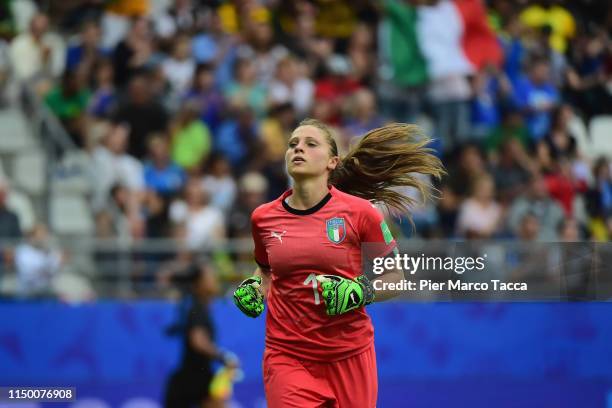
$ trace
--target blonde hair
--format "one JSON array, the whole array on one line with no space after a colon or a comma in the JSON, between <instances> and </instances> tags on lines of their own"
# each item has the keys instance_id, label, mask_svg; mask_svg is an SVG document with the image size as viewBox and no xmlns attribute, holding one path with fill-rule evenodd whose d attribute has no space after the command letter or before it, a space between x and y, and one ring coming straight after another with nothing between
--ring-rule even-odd
<instances>
[{"instance_id":1,"label":"blonde hair","mask_svg":"<svg viewBox=\"0 0 612 408\"><path fill-rule=\"evenodd\" d=\"M432 200L434 191L427 182L416 177L412 173L418 173L430 175L437 179L441 178L446 172L441 162L433 153L433 149L427 147L430 140L424 136L418 126L404 123L394 123L367 132L355 146L340 161L329 177L329 183L344 192L372 201L379 202L404 212L417 203L415 199L397 191L396 187L413 187L419 191L423 201ZM313 126L321 131L330 145L331 156L338 156L338 147L331 130L326 124L314 119L305 119L298 126Z\"/></svg>"}]
</instances>

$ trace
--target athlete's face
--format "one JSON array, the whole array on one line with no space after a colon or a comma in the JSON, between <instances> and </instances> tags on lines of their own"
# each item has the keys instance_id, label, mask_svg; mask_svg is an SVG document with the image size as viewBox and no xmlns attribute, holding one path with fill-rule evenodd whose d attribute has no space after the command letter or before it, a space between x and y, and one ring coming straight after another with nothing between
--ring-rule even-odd
<instances>
[{"instance_id":1,"label":"athlete's face","mask_svg":"<svg viewBox=\"0 0 612 408\"><path fill-rule=\"evenodd\" d=\"M288 148L285 157L287 167L289 175L294 179L299 179L323 176L328 174L337 166L339 158L331 155L331 150L330 145L322 131L316 127L308 125L298 127L293 133L288 142Z\"/></svg>"}]
</instances>

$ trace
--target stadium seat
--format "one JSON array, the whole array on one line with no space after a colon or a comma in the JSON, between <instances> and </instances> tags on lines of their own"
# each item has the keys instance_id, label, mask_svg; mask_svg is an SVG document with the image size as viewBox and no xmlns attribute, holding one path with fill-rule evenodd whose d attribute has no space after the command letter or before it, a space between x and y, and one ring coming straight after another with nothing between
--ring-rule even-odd
<instances>
[{"instance_id":1,"label":"stadium seat","mask_svg":"<svg viewBox=\"0 0 612 408\"><path fill-rule=\"evenodd\" d=\"M580 152L586 156L586 157L591 158L593 154L591 141L589 137L587 128L583 120L578 116L574 115L568 124L568 129L573 137L575 138L578 150Z\"/></svg>"},{"instance_id":2,"label":"stadium seat","mask_svg":"<svg viewBox=\"0 0 612 408\"><path fill-rule=\"evenodd\" d=\"M94 222L87 201L82 197L74 195L52 195L50 203L50 222L52 231L59 235L71 236L80 235L84 236L92 234L94 230Z\"/></svg>"},{"instance_id":3,"label":"stadium seat","mask_svg":"<svg viewBox=\"0 0 612 408\"><path fill-rule=\"evenodd\" d=\"M32 203L27 194L11 189L7 198L7 207L17 214L22 232L27 232L33 227L36 222L36 214Z\"/></svg>"},{"instance_id":4,"label":"stadium seat","mask_svg":"<svg viewBox=\"0 0 612 408\"><path fill-rule=\"evenodd\" d=\"M46 160L42 151L36 150L30 150L16 155L13 161L13 169L12 174L15 185L21 188L26 192L33 195L39 195L43 193L46 183Z\"/></svg>"},{"instance_id":5,"label":"stadium seat","mask_svg":"<svg viewBox=\"0 0 612 408\"><path fill-rule=\"evenodd\" d=\"M29 129L23 113L17 109L9 108L11 109L6 109L0 110L0 129L3 129L0 133L0 154L12 154L31 147L34 145L34 140Z\"/></svg>"},{"instance_id":6,"label":"stadium seat","mask_svg":"<svg viewBox=\"0 0 612 408\"><path fill-rule=\"evenodd\" d=\"M589 124L589 128L591 140L591 147L595 157L603 155L609 158L612 158L612 115L603 115L594 117Z\"/></svg>"}]
</instances>

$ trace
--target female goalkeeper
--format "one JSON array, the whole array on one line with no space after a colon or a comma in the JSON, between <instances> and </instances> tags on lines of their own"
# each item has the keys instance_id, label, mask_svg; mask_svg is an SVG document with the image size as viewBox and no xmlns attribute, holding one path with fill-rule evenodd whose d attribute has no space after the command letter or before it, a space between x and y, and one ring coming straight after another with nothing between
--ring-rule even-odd
<instances>
[{"instance_id":1,"label":"female goalkeeper","mask_svg":"<svg viewBox=\"0 0 612 408\"><path fill-rule=\"evenodd\" d=\"M428 197L428 188L410 173L417 172L440 177L444 171L440 161L426 148L427 140L416 141L418 130L414 125L394 124L370 131L343 159L339 158L337 145L329 128L316 120L304 120L292 133L285 156L287 168L295 186L274 201L260 206L252 213L252 231L255 244L255 259L259 266L252 277L243 281L234 293L235 304L248 316L257 317L264 311L264 297L268 305L263 372L268 408L300 407L375 408L377 396L377 378L372 323L364 307L372 302L391 298L395 293L374 290L373 281L367 278L362 267L362 255L372 258L386 256L394 252L396 245L382 215L370 201L377 202L403 210L412 204L412 199L401 194L396 187L409 186L419 189L424 197ZM394 270L375 278L387 282L397 282L404 278L400 270Z\"/></svg>"}]
</instances>

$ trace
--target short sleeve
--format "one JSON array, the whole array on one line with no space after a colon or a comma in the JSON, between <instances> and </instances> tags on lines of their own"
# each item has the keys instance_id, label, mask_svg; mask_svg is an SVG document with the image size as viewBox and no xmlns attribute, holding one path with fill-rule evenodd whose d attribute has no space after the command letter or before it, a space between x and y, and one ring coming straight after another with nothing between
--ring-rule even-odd
<instances>
[{"instance_id":1,"label":"short sleeve","mask_svg":"<svg viewBox=\"0 0 612 408\"><path fill-rule=\"evenodd\" d=\"M397 246L396 242L381 212L375 206L369 205L360 212L359 234L362 245L364 245L364 255L368 258L373 258L386 256L392 253Z\"/></svg>"},{"instance_id":2,"label":"short sleeve","mask_svg":"<svg viewBox=\"0 0 612 408\"><path fill-rule=\"evenodd\" d=\"M255 260L259 267L263 269L269 270L270 268L266 249L264 244L263 237L263 232L259 225L259 221L260 217L259 213L256 209L252 214L251 219L252 234L255 248L254 251L254 256Z\"/></svg>"}]
</instances>

